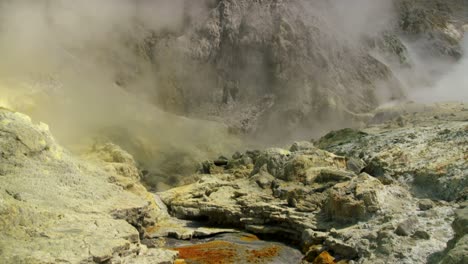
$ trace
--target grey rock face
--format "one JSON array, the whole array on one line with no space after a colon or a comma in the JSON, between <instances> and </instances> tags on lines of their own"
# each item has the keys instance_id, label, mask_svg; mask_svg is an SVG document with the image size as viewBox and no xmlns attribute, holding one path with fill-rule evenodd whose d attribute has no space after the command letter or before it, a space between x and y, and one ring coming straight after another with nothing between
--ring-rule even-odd
<instances>
[{"instance_id":1,"label":"grey rock face","mask_svg":"<svg viewBox=\"0 0 468 264\"><path fill-rule=\"evenodd\" d=\"M203 76L209 76L210 81L202 80L189 76L182 76L176 79L176 84L168 83L168 94L178 91L174 105L167 105L168 100L162 99L167 108L188 114L196 113L200 116L210 116L231 125L236 131L282 134L286 132L293 132L296 128L313 125L314 121L325 121L330 117L328 113L334 113L333 118L346 122L356 117L355 113L363 113L376 107L378 103L376 93L378 84L389 83L384 89L394 99L403 97L401 85L388 66L371 54L365 42L353 41L346 38L346 33L333 28L334 21L333 4L329 4L325 1L268 1L222 0L204 17L176 39L160 41L153 49L160 52L163 60L168 48L183 47L173 52L186 54L183 60L189 60L183 66L194 65L194 72L204 72ZM172 70L167 76L161 74L161 79L175 77ZM202 83L204 87L197 87Z\"/></svg>"},{"instance_id":2,"label":"grey rock face","mask_svg":"<svg viewBox=\"0 0 468 264\"><path fill-rule=\"evenodd\" d=\"M447 56L459 59L462 55L462 50L460 44L461 34L457 33L457 29L463 26L467 21L468 8L465 1L455 0L451 0L442 2L436 1L406 0L399 0L397 3L399 15L400 28L405 33L412 38L418 38L427 40L424 48L443 56Z\"/></svg>"}]
</instances>

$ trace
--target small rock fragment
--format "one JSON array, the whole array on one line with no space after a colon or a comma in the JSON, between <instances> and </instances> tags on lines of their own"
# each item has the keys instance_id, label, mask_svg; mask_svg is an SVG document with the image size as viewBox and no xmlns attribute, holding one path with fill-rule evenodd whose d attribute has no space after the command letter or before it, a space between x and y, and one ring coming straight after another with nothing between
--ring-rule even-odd
<instances>
[{"instance_id":1,"label":"small rock fragment","mask_svg":"<svg viewBox=\"0 0 468 264\"><path fill-rule=\"evenodd\" d=\"M320 255L317 256L313 262L313 264L335 264L334 257L331 256L327 251L323 251Z\"/></svg>"},{"instance_id":2,"label":"small rock fragment","mask_svg":"<svg viewBox=\"0 0 468 264\"><path fill-rule=\"evenodd\" d=\"M362 171L366 166L365 162L363 160L356 158L355 158L352 157L347 160L347 169L357 174L361 173Z\"/></svg>"},{"instance_id":3,"label":"small rock fragment","mask_svg":"<svg viewBox=\"0 0 468 264\"><path fill-rule=\"evenodd\" d=\"M430 199L423 199L419 201L418 206L420 210L425 211L429 210L429 209L433 208L434 204Z\"/></svg>"},{"instance_id":4,"label":"small rock fragment","mask_svg":"<svg viewBox=\"0 0 468 264\"><path fill-rule=\"evenodd\" d=\"M315 148L313 143L312 143L308 141L302 141L298 142L295 142L290 148L290 152L295 152L302 151Z\"/></svg>"},{"instance_id":5,"label":"small rock fragment","mask_svg":"<svg viewBox=\"0 0 468 264\"><path fill-rule=\"evenodd\" d=\"M309 248L305 254L304 260L311 262L313 262L320 254L321 253L325 250L323 246L321 245L313 245L309 247Z\"/></svg>"},{"instance_id":6,"label":"small rock fragment","mask_svg":"<svg viewBox=\"0 0 468 264\"><path fill-rule=\"evenodd\" d=\"M411 235L413 231L419 222L417 218L416 217L412 217L400 223L395 231L396 234L400 236L407 236Z\"/></svg>"},{"instance_id":7,"label":"small rock fragment","mask_svg":"<svg viewBox=\"0 0 468 264\"><path fill-rule=\"evenodd\" d=\"M419 230L415 232L412 237L418 239L422 239L426 240L430 239L430 235L425 231L421 230Z\"/></svg>"},{"instance_id":8,"label":"small rock fragment","mask_svg":"<svg viewBox=\"0 0 468 264\"><path fill-rule=\"evenodd\" d=\"M388 164L381 159L377 157L374 157L364 169L363 171L374 177L379 177L384 176L388 166Z\"/></svg>"}]
</instances>

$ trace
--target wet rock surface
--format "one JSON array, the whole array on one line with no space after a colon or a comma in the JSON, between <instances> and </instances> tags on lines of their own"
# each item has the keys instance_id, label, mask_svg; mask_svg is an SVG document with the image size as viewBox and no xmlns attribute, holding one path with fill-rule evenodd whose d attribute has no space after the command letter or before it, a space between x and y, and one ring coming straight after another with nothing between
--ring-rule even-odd
<instances>
[{"instance_id":1,"label":"wet rock surface","mask_svg":"<svg viewBox=\"0 0 468 264\"><path fill-rule=\"evenodd\" d=\"M299 250L281 243L273 242L266 242L261 240L254 235L243 233L229 234L218 235L211 238L189 241L169 240L166 245L179 252L179 258L187 263L198 263L202 264L221 263L275 263L279 264L284 263L299 263L303 256Z\"/></svg>"}]
</instances>

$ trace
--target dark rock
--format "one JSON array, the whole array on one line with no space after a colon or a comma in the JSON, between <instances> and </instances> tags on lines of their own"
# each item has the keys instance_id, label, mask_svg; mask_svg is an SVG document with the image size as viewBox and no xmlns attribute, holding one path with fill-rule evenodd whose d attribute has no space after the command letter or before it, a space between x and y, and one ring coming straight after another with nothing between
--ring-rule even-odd
<instances>
[{"instance_id":1,"label":"dark rock","mask_svg":"<svg viewBox=\"0 0 468 264\"><path fill-rule=\"evenodd\" d=\"M400 236L409 236L412 234L416 227L419 223L418 219L416 217L412 217L408 219L399 224L396 230L395 231L396 234Z\"/></svg>"},{"instance_id":2,"label":"dark rock","mask_svg":"<svg viewBox=\"0 0 468 264\"><path fill-rule=\"evenodd\" d=\"M199 172L203 174L210 174L211 172L211 167L213 164L213 163L209 161L205 161L201 163L200 166Z\"/></svg>"},{"instance_id":3,"label":"dark rock","mask_svg":"<svg viewBox=\"0 0 468 264\"><path fill-rule=\"evenodd\" d=\"M304 260L311 262L312 262L326 249L322 246L324 245L313 245L309 247L309 248L305 254Z\"/></svg>"},{"instance_id":4,"label":"dark rock","mask_svg":"<svg viewBox=\"0 0 468 264\"><path fill-rule=\"evenodd\" d=\"M315 148L313 143L308 141L299 141L301 142L296 142L290 147L290 151L293 152L303 151Z\"/></svg>"},{"instance_id":5,"label":"dark rock","mask_svg":"<svg viewBox=\"0 0 468 264\"><path fill-rule=\"evenodd\" d=\"M427 199L422 199L424 200L420 200L418 204L419 209L423 211L426 211L432 208L433 208L434 204L431 200Z\"/></svg>"},{"instance_id":6,"label":"dark rock","mask_svg":"<svg viewBox=\"0 0 468 264\"><path fill-rule=\"evenodd\" d=\"M219 159L214 161L214 165L219 166L224 166L228 165L228 160L226 159Z\"/></svg>"},{"instance_id":7,"label":"dark rock","mask_svg":"<svg viewBox=\"0 0 468 264\"><path fill-rule=\"evenodd\" d=\"M271 188L275 179L272 175L267 172L266 169L263 169L257 174L251 177L251 180L255 181L258 185L260 187L263 189L266 189Z\"/></svg>"},{"instance_id":8,"label":"dark rock","mask_svg":"<svg viewBox=\"0 0 468 264\"><path fill-rule=\"evenodd\" d=\"M468 207L463 207L465 208L459 209L455 212L455 219L452 225L458 237L459 236L460 237L464 235L468 234Z\"/></svg>"},{"instance_id":9,"label":"dark rock","mask_svg":"<svg viewBox=\"0 0 468 264\"><path fill-rule=\"evenodd\" d=\"M232 156L232 159L240 159L242 156L243 155L239 152L235 152Z\"/></svg>"},{"instance_id":10,"label":"dark rock","mask_svg":"<svg viewBox=\"0 0 468 264\"><path fill-rule=\"evenodd\" d=\"M415 232L412 236L413 238L420 239L429 240L430 238L430 236L427 232L422 230L419 230Z\"/></svg>"},{"instance_id":11,"label":"dark rock","mask_svg":"<svg viewBox=\"0 0 468 264\"><path fill-rule=\"evenodd\" d=\"M390 177L386 175L383 176L377 177L376 177L382 184L386 185L390 185L394 183L396 181L394 180Z\"/></svg>"},{"instance_id":12,"label":"dark rock","mask_svg":"<svg viewBox=\"0 0 468 264\"><path fill-rule=\"evenodd\" d=\"M374 177L379 177L384 176L388 166L388 164L377 157L374 157L368 164L364 169L363 171Z\"/></svg>"},{"instance_id":13,"label":"dark rock","mask_svg":"<svg viewBox=\"0 0 468 264\"><path fill-rule=\"evenodd\" d=\"M327 134L323 137L319 139L317 143L317 147L327 150L328 148L333 146L345 144L352 141L357 140L367 135L367 133L349 128L345 128L347 129L337 130L339 131L333 131Z\"/></svg>"},{"instance_id":14,"label":"dark rock","mask_svg":"<svg viewBox=\"0 0 468 264\"><path fill-rule=\"evenodd\" d=\"M348 170L352 171L357 174L361 173L362 171L366 166L365 162L361 159L360 159L352 157L347 159L347 164L346 162L347 168Z\"/></svg>"},{"instance_id":15,"label":"dark rock","mask_svg":"<svg viewBox=\"0 0 468 264\"><path fill-rule=\"evenodd\" d=\"M354 173L346 171L329 169L322 169L320 173L315 180L315 182L321 183L328 182L341 182L349 180L354 177L357 177Z\"/></svg>"},{"instance_id":16,"label":"dark rock","mask_svg":"<svg viewBox=\"0 0 468 264\"><path fill-rule=\"evenodd\" d=\"M257 160L257 158L261 155L261 151L259 150L250 150L246 152L246 155L251 158L252 162L255 164Z\"/></svg>"}]
</instances>

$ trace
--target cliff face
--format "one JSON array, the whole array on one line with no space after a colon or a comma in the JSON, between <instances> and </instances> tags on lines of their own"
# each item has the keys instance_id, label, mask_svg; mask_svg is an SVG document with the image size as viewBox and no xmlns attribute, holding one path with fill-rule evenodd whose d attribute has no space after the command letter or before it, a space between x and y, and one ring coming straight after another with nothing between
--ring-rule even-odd
<instances>
[{"instance_id":1,"label":"cliff face","mask_svg":"<svg viewBox=\"0 0 468 264\"><path fill-rule=\"evenodd\" d=\"M399 28L403 36L412 39L421 39L425 40L424 45L420 48L425 50L426 54L436 54L439 56L449 56L458 59L463 55L460 45L460 41L463 36L463 30L459 30L467 23L468 9L468 2L464 0L434 1L406 0L397 1Z\"/></svg>"},{"instance_id":2,"label":"cliff face","mask_svg":"<svg viewBox=\"0 0 468 264\"><path fill-rule=\"evenodd\" d=\"M161 105L166 109L184 114L217 119L245 132L277 131L283 136L304 127L309 128L316 122L327 123L333 128L334 122L350 124L360 119L355 114L367 112L383 102L405 98L405 88L394 71L408 71L419 66L409 54L407 45L417 44L417 52L431 57L435 56L450 60L460 58L462 52L459 43L463 35L462 27L466 21L466 5L461 1L440 2L429 1L360 2L367 10L355 11L352 6L340 1L262 1L224 0L212 3L207 14L176 37L155 41L156 64L165 68L169 64L158 64L160 54L184 52L183 65L178 64L168 73L159 73L159 78L170 83L159 91Z\"/></svg>"},{"instance_id":3,"label":"cliff face","mask_svg":"<svg viewBox=\"0 0 468 264\"><path fill-rule=\"evenodd\" d=\"M412 70L427 69L434 61L419 62L414 56L450 61L462 57L460 42L463 36L463 27L467 22L467 0L431 1L409 0L379 1L360 0L353 4L339 0L306 1L302 0L278 0L258 1L236 0L176 1L160 0L159 6L149 1L111 7L104 3L94 7L103 12L99 16L89 11L90 7L85 4L52 4L46 1L33 1L34 4L14 6L14 1L2 1L2 10L30 18L20 23L7 19L7 13L1 16L5 55L5 76L11 76L11 66L20 66L18 71L30 71L44 79L48 78L67 87L72 86L59 75L64 66L91 78L111 77L118 88L141 94L167 111L188 116L219 120L241 131L282 131L283 135L302 127L310 128L315 122L328 123L332 119L339 123L356 119L355 113L363 113L376 107L379 103L404 98L407 80L402 78L401 71L411 76ZM80 26L93 28L90 34L80 32ZM32 30L43 34L30 34L28 27L39 26ZM11 65L7 62L25 60L23 64ZM52 64L54 70L42 72L37 68L47 69ZM25 43L41 43L32 48ZM99 76L89 76L88 69L93 74L100 72ZM34 10L34 15L27 12L21 9ZM101 82L94 81L93 85L103 86ZM68 15L70 21L60 21ZM277 123L285 124L278 129ZM84 21L84 25L75 22Z\"/></svg>"},{"instance_id":4,"label":"cliff face","mask_svg":"<svg viewBox=\"0 0 468 264\"><path fill-rule=\"evenodd\" d=\"M277 123L286 121L292 123L287 129L311 125L313 121L324 121L332 116L340 120L348 119L352 114L368 111L378 105L379 101L377 94L381 88L388 97L383 100L402 98L403 94L401 86L395 78L388 66L371 55L369 47L337 28L335 19L329 19L335 12L333 5L325 2L309 3L301 1L220 1L205 18L186 34L174 41L187 48L188 55L208 68L210 73L216 80L205 85L213 85L208 89L202 89L200 94L193 96L194 84L178 81L173 85L166 88L171 91L179 90L186 109L178 109L186 112L204 116L212 115L221 117L234 127L250 132L260 128L277 128ZM378 29L368 34L373 37L379 33Z\"/></svg>"}]
</instances>

